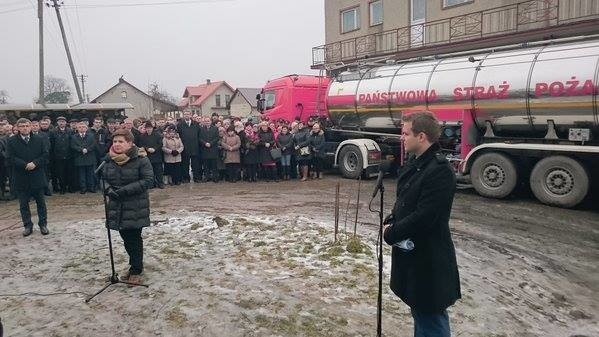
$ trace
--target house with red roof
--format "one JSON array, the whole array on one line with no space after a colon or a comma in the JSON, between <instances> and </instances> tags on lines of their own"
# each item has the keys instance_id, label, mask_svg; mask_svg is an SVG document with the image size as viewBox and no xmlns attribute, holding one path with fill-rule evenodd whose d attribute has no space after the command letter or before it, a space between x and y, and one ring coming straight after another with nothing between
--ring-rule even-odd
<instances>
[{"instance_id":1,"label":"house with red roof","mask_svg":"<svg viewBox=\"0 0 599 337\"><path fill-rule=\"evenodd\" d=\"M206 83L195 86L187 86L183 94L183 98L179 105L180 110L185 111L191 111L192 113L204 116L209 116L216 112L220 115L228 115L228 105L235 91L231 86L224 81L213 82L208 79Z\"/></svg>"}]
</instances>

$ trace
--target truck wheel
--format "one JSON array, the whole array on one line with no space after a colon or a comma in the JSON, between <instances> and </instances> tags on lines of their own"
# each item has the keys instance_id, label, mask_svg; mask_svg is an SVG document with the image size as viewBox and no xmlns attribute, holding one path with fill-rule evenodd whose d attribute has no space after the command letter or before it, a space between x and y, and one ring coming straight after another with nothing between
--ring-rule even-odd
<instances>
[{"instance_id":1,"label":"truck wheel","mask_svg":"<svg viewBox=\"0 0 599 337\"><path fill-rule=\"evenodd\" d=\"M587 195L589 188L589 177L587 171L577 160L564 156L553 156L542 159L538 162L533 169L530 178L530 185L533 192L537 199L545 204L568 208L573 207L580 203Z\"/></svg>"},{"instance_id":2,"label":"truck wheel","mask_svg":"<svg viewBox=\"0 0 599 337\"><path fill-rule=\"evenodd\" d=\"M478 157L474 162L471 171L471 182L477 192L483 196L493 198L505 198L513 191L516 186L518 179L518 173L516 167L511 159L503 154L495 153L487 153Z\"/></svg>"},{"instance_id":3,"label":"truck wheel","mask_svg":"<svg viewBox=\"0 0 599 337\"><path fill-rule=\"evenodd\" d=\"M339 167L343 177L351 179L356 179L360 177L363 171L363 161L362 154L358 147L354 145L346 145L340 150L338 161Z\"/></svg>"}]
</instances>

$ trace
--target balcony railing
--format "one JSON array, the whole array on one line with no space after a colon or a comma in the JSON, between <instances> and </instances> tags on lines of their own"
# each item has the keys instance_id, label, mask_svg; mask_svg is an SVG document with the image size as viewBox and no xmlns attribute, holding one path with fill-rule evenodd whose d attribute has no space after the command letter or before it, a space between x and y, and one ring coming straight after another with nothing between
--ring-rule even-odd
<instances>
[{"instance_id":1,"label":"balcony railing","mask_svg":"<svg viewBox=\"0 0 599 337\"><path fill-rule=\"evenodd\" d=\"M480 11L440 20L395 29L344 40L320 46L313 48L313 67L351 61L368 57L376 57L435 46L447 45L452 43L507 35L534 30L550 28L599 18L599 0L532 0Z\"/></svg>"}]
</instances>

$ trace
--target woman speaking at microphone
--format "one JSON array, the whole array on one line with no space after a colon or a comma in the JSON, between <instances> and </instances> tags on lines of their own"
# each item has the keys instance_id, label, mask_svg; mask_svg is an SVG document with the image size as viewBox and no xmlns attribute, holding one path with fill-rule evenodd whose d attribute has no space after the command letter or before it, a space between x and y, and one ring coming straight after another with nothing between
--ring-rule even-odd
<instances>
[{"instance_id":1,"label":"woman speaking at microphone","mask_svg":"<svg viewBox=\"0 0 599 337\"><path fill-rule=\"evenodd\" d=\"M102 172L107 185L105 192L109 199L108 205L107 226L113 230L118 230L124 242L125 248L129 256L130 269L121 278L121 280L135 284L143 283L142 275L143 269L143 242L141 234L142 228L150 225L150 207L148 190L153 184L154 178L152 166L143 149L135 146L133 134L129 130L121 129L113 132L113 142L111 147Z\"/></svg>"}]
</instances>

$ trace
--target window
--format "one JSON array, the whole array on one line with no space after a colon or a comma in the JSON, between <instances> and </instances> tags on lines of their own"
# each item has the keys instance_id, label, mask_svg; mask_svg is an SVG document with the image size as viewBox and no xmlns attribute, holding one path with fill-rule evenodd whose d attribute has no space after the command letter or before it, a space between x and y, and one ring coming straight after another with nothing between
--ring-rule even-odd
<instances>
[{"instance_id":1,"label":"window","mask_svg":"<svg viewBox=\"0 0 599 337\"><path fill-rule=\"evenodd\" d=\"M411 4L412 10L412 24L423 23L426 18L426 0L412 0Z\"/></svg>"},{"instance_id":2,"label":"window","mask_svg":"<svg viewBox=\"0 0 599 337\"><path fill-rule=\"evenodd\" d=\"M383 23L383 1L381 0L377 0L379 1L374 1L370 3L370 26L373 26L378 25Z\"/></svg>"},{"instance_id":3,"label":"window","mask_svg":"<svg viewBox=\"0 0 599 337\"><path fill-rule=\"evenodd\" d=\"M475 0L443 0L443 7L445 8L459 5L472 2Z\"/></svg>"},{"instance_id":4,"label":"window","mask_svg":"<svg viewBox=\"0 0 599 337\"><path fill-rule=\"evenodd\" d=\"M264 97L265 101L265 110L268 110L274 108L276 101L276 97L275 92L267 92Z\"/></svg>"},{"instance_id":5,"label":"window","mask_svg":"<svg viewBox=\"0 0 599 337\"><path fill-rule=\"evenodd\" d=\"M216 107L221 107L221 95L215 95L216 101Z\"/></svg>"},{"instance_id":6,"label":"window","mask_svg":"<svg viewBox=\"0 0 599 337\"><path fill-rule=\"evenodd\" d=\"M225 105L229 105L231 97L230 95L225 95Z\"/></svg>"},{"instance_id":7,"label":"window","mask_svg":"<svg viewBox=\"0 0 599 337\"><path fill-rule=\"evenodd\" d=\"M354 7L356 8L349 9L341 12L341 33L345 33L349 32L360 29L359 7Z\"/></svg>"}]
</instances>

